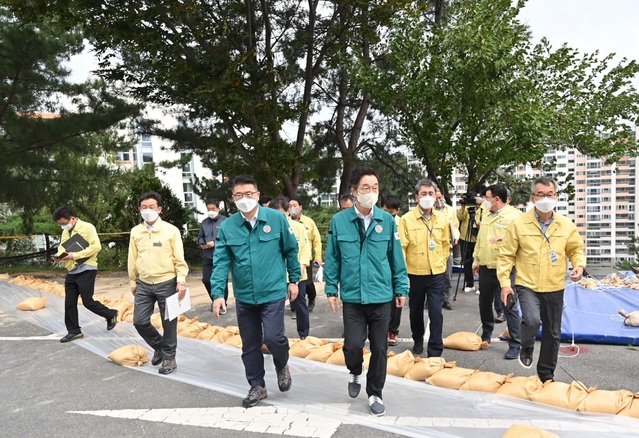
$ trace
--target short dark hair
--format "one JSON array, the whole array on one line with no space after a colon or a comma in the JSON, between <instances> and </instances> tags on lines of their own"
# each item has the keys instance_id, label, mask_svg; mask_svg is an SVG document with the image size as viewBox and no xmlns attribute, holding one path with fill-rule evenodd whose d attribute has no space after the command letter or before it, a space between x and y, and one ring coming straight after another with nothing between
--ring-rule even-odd
<instances>
[{"instance_id":1,"label":"short dark hair","mask_svg":"<svg viewBox=\"0 0 639 438\"><path fill-rule=\"evenodd\" d=\"M232 182L231 187L232 191L237 185L252 184L255 188L256 192L259 189L255 180L251 175L250 175L245 174L237 176Z\"/></svg>"},{"instance_id":2,"label":"short dark hair","mask_svg":"<svg viewBox=\"0 0 639 438\"><path fill-rule=\"evenodd\" d=\"M157 202L158 206L161 206L162 199L160 194L156 192L148 192L141 195L138 200L138 206L140 206L142 202L148 199L155 199Z\"/></svg>"},{"instance_id":3,"label":"short dark hair","mask_svg":"<svg viewBox=\"0 0 639 438\"><path fill-rule=\"evenodd\" d=\"M350 186L353 188L357 188L361 180L365 176L374 176L377 180L379 184L379 177L375 170L369 167L361 167L353 170L350 175Z\"/></svg>"},{"instance_id":4,"label":"short dark hair","mask_svg":"<svg viewBox=\"0 0 639 438\"><path fill-rule=\"evenodd\" d=\"M302 208L304 205L304 203L302 199L299 195L295 195L290 197L290 201L296 201Z\"/></svg>"},{"instance_id":5,"label":"short dark hair","mask_svg":"<svg viewBox=\"0 0 639 438\"><path fill-rule=\"evenodd\" d=\"M356 198L352 195L350 194L341 195L339 199L340 203L348 201L350 201L354 203L356 202Z\"/></svg>"},{"instance_id":6,"label":"short dark hair","mask_svg":"<svg viewBox=\"0 0 639 438\"><path fill-rule=\"evenodd\" d=\"M207 200L206 198L205 204L206 206L210 205L214 205L219 208L220 204L220 202L218 199L214 198L208 198Z\"/></svg>"},{"instance_id":7,"label":"short dark hair","mask_svg":"<svg viewBox=\"0 0 639 438\"><path fill-rule=\"evenodd\" d=\"M396 196L391 194L386 196L382 199L382 207L386 206L387 208L392 209L397 209L397 210L401 209L401 202L399 198Z\"/></svg>"},{"instance_id":8,"label":"short dark hair","mask_svg":"<svg viewBox=\"0 0 639 438\"><path fill-rule=\"evenodd\" d=\"M261 195L258 202L260 205L269 204L272 199L272 197L267 195Z\"/></svg>"},{"instance_id":9,"label":"short dark hair","mask_svg":"<svg viewBox=\"0 0 639 438\"><path fill-rule=\"evenodd\" d=\"M289 207L289 202L288 198L282 197L276 197L269 202L268 207L274 209L287 211Z\"/></svg>"},{"instance_id":10,"label":"short dark hair","mask_svg":"<svg viewBox=\"0 0 639 438\"><path fill-rule=\"evenodd\" d=\"M493 197L498 197L501 201L505 203L508 202L508 191L505 186L504 186L500 184L495 184L486 188L486 192L490 190Z\"/></svg>"},{"instance_id":11,"label":"short dark hair","mask_svg":"<svg viewBox=\"0 0 639 438\"><path fill-rule=\"evenodd\" d=\"M72 217L76 217L72 209L67 205L63 205L55 209L53 213L52 212L53 220L57 221L62 218L69 219Z\"/></svg>"}]
</instances>

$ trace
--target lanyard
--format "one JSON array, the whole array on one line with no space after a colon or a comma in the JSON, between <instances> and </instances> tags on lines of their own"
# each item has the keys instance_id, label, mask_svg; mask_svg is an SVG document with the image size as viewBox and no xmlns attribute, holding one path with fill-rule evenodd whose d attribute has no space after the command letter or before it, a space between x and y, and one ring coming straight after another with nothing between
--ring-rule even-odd
<instances>
[{"instance_id":1,"label":"lanyard","mask_svg":"<svg viewBox=\"0 0 639 438\"><path fill-rule=\"evenodd\" d=\"M549 238L544 231L543 232L540 226L536 225L535 226L540 232L543 237L544 237L548 244L551 249L552 249Z\"/></svg>"}]
</instances>

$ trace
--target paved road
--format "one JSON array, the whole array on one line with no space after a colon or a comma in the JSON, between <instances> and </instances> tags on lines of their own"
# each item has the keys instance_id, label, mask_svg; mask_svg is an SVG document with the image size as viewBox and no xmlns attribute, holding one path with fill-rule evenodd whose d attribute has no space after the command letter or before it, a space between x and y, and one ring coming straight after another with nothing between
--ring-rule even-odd
<instances>
[{"instance_id":1,"label":"paved road","mask_svg":"<svg viewBox=\"0 0 639 438\"><path fill-rule=\"evenodd\" d=\"M562 431L559 436L608 436L605 431L630 437L639 427L639 421L609 417L589 423L592 418L562 411L552 424L542 422L553 415L544 411L545 407L526 402L510 403L463 391L452 391L392 378L386 383L387 417L380 420L367 416L364 396L352 403L345 395L346 370L328 370L323 364L310 368L301 360L293 362L294 389L286 395L269 393L269 399L258 408L246 410L239 407L246 387L237 353L229 353L227 365L211 365L218 362L204 360L201 364L187 359L188 350L178 352L178 370L172 378L163 378L147 366L145 372L115 365L107 360L101 351L111 351L112 338L119 337L128 343L136 337L126 324L118 325L112 337L104 333L103 322L81 311L86 339L77 343L61 344L57 341L63 332L61 309L51 303L47 311L58 312L48 329L26 321L2 300L7 284L0 285L0 350L4 365L0 374L0 387L5 404L0 417L0 436L157 436L177 433L232 437L272 436L387 437L402 435L425 436L501 436L519 413L535 425ZM587 385L608 389L628 389L638 392L635 363L639 352L619 346L580 345L581 353L573 357L561 357L559 365ZM444 351L444 357L463 366L505 374L530 375L532 370L520 369L517 362L502 359L507 345L496 341L491 349L477 352ZM478 328L477 295L459 294L454 310L445 312L445 335L458 331L474 331ZM322 297L312 315L311 334L323 338L339 338L342 331L340 315L333 315ZM199 315L202 321L225 325L236 324L233 307L220 321L215 321L206 304L199 304L188 315ZM186 383L208 366L220 368L208 370L213 376L228 372L232 378ZM411 417L414 424L400 414L418 406L421 417ZM408 316L405 311L399 337L409 337ZM295 338L295 321L287 317L287 334ZM400 353L413 345L407 341L392 349ZM267 386L274 388L273 373L267 369ZM571 378L558 372L557 380L571 382ZM503 412L493 418L489 413ZM188 343L180 341L180 349ZM535 420L536 410L542 413ZM449 412L459 412L455 418ZM447 412L443 405L452 407Z\"/></svg>"}]
</instances>

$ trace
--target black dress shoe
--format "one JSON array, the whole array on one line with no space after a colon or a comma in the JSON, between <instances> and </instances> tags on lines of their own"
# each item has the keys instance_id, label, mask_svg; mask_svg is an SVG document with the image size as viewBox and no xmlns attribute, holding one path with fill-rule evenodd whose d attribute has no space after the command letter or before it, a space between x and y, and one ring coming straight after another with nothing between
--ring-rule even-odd
<instances>
[{"instance_id":1,"label":"black dress shoe","mask_svg":"<svg viewBox=\"0 0 639 438\"><path fill-rule=\"evenodd\" d=\"M530 347L526 348L521 348L521 350L518 358L521 366L527 369L530 369L532 365L533 359L533 352L534 348L533 347Z\"/></svg>"},{"instance_id":2,"label":"black dress shoe","mask_svg":"<svg viewBox=\"0 0 639 438\"><path fill-rule=\"evenodd\" d=\"M315 299L308 301L308 308L309 312L312 312L314 310L315 306Z\"/></svg>"},{"instance_id":3,"label":"black dress shoe","mask_svg":"<svg viewBox=\"0 0 639 438\"><path fill-rule=\"evenodd\" d=\"M60 339L60 342L65 343L69 342L74 340L83 338L83 334L81 332L79 333L69 333Z\"/></svg>"},{"instance_id":4,"label":"black dress shoe","mask_svg":"<svg viewBox=\"0 0 639 438\"><path fill-rule=\"evenodd\" d=\"M499 312L495 318L495 320L494 318L495 323L502 323L506 321L506 317L504 312Z\"/></svg>"},{"instance_id":5,"label":"black dress shoe","mask_svg":"<svg viewBox=\"0 0 639 438\"><path fill-rule=\"evenodd\" d=\"M449 303L451 302L444 302L442 306L442 308L443 308L450 311L451 310L453 310L453 308L451 304Z\"/></svg>"},{"instance_id":6,"label":"black dress shoe","mask_svg":"<svg viewBox=\"0 0 639 438\"><path fill-rule=\"evenodd\" d=\"M152 365L156 366L160 364L161 363L163 359L161 350L156 350L155 349L154 354L151 360Z\"/></svg>"},{"instance_id":7,"label":"black dress shoe","mask_svg":"<svg viewBox=\"0 0 639 438\"><path fill-rule=\"evenodd\" d=\"M175 359L170 359L172 360L164 360L160 369L159 368L159 373L164 375L172 373L177 367Z\"/></svg>"},{"instance_id":8,"label":"black dress shoe","mask_svg":"<svg viewBox=\"0 0 639 438\"><path fill-rule=\"evenodd\" d=\"M412 350L414 354L419 355L423 353L424 349L423 341L415 341L414 345Z\"/></svg>"}]
</instances>

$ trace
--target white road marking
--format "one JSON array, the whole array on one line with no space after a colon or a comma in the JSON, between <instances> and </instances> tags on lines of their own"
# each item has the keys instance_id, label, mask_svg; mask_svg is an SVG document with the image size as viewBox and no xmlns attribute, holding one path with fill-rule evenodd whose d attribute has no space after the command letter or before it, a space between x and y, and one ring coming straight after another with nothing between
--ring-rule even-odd
<instances>
[{"instance_id":1,"label":"white road marking","mask_svg":"<svg viewBox=\"0 0 639 438\"><path fill-rule=\"evenodd\" d=\"M335 433L341 422L299 411L271 406L259 406L248 409L239 407L217 408L142 409L114 410L88 411L68 411L72 413L117 418L134 419L175 424L252 432L278 434L299 437L309 437L330 438Z\"/></svg>"},{"instance_id":2,"label":"white road marking","mask_svg":"<svg viewBox=\"0 0 639 438\"><path fill-rule=\"evenodd\" d=\"M330 438L342 423L322 416L309 414L301 411L272 406L260 406L248 409L238 407L218 408L137 409L89 411L69 411L69 413L160 422L175 424L252 432L280 434L288 436ZM444 417L403 417L387 416L373 420L397 426L414 426L426 429L448 429L452 428L498 430L508 430L514 423L555 432L567 431L576 432L582 431L590 433L603 432L612 432L627 433L627 428L621 425L584 423L558 420L492 419Z\"/></svg>"},{"instance_id":3,"label":"white road marking","mask_svg":"<svg viewBox=\"0 0 639 438\"><path fill-rule=\"evenodd\" d=\"M18 341L39 340L43 340L47 341L54 340L59 341L59 340L62 336L54 333L48 335L42 336L38 336L16 337L0 337L0 341Z\"/></svg>"}]
</instances>

